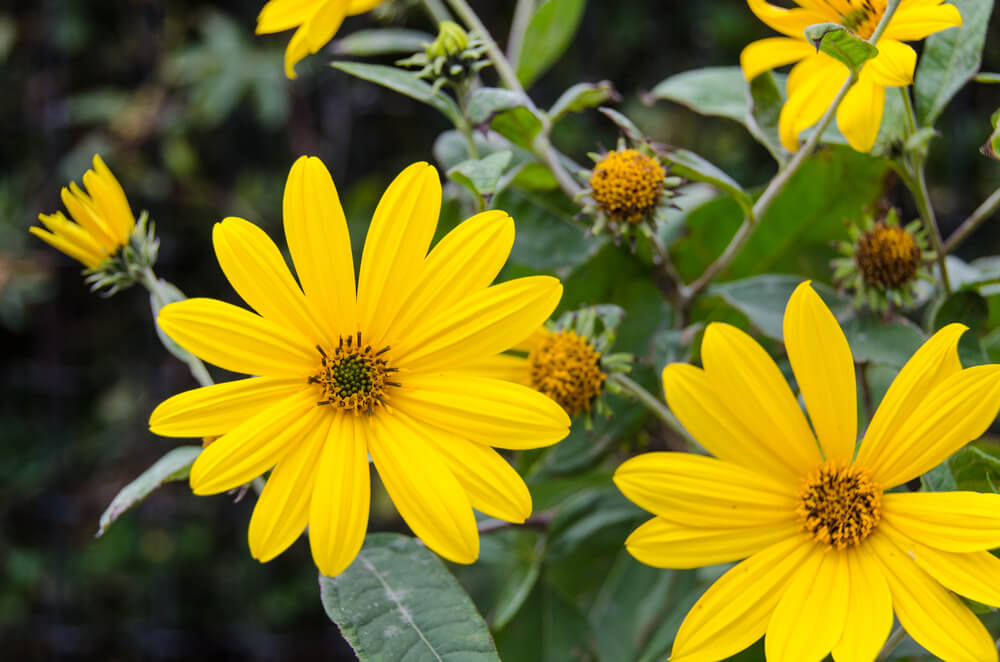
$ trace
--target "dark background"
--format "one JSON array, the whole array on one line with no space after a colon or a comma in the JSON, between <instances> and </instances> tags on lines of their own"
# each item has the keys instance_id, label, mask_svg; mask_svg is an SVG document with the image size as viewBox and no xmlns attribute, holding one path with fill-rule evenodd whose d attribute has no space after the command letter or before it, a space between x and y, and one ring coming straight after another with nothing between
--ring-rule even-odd
<instances>
[{"instance_id":1,"label":"dark background","mask_svg":"<svg viewBox=\"0 0 1000 662\"><path fill-rule=\"evenodd\" d=\"M253 496L234 504L231 496L193 497L185 483L171 483L96 539L97 519L118 490L178 442L148 433L147 415L163 398L194 385L184 366L168 356L155 337L144 291L137 288L105 300L87 293L76 264L27 234L38 213L60 209L59 190L71 180L79 181L94 152L100 152L125 187L135 212L148 208L163 240L157 272L189 294L235 300L210 251L211 225L226 215L244 216L280 238L281 194L289 166L300 153L319 155L334 174L358 245L381 191L398 171L415 160L431 160L434 137L449 126L439 114L408 99L330 69L316 56L300 64L298 81L285 81L280 57L290 34L253 37L258 2L6 1L0 7L0 382L0 658L13 660L334 659L352 659L320 606L314 568L304 539L267 566L251 560L245 540ZM564 58L530 90L543 107L576 81L612 80L625 98L620 106L654 138L701 152L749 187L764 184L774 171L769 157L735 123L703 118L670 104L642 107L638 94L672 74L696 67L735 64L745 43L772 34L737 0L594 2L588 6L579 35ZM1000 105L1000 86L971 85L956 98L938 126L947 138L934 142L930 175L932 193L945 235L1000 183L1000 166L976 153L989 134L988 116ZM585 153L616 144L615 128L595 112L561 123L554 140L572 158L586 163ZM514 2L473 2L498 40L505 36ZM997 231L986 228L959 253L967 258L998 252ZM405 530L383 496L375 506L372 530ZM983 70L1000 70L1000 24L993 17ZM398 24L431 31L423 11L396 2ZM368 15L347 20L340 36L377 22ZM887 196L905 207L907 195L892 189Z\"/></svg>"}]
</instances>

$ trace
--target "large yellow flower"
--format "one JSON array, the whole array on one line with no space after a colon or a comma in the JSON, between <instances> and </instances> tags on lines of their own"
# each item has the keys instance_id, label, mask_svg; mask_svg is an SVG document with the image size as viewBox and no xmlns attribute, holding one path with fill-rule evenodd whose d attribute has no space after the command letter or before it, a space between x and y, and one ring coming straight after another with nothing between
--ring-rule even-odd
<instances>
[{"instance_id":1,"label":"large yellow flower","mask_svg":"<svg viewBox=\"0 0 1000 662\"><path fill-rule=\"evenodd\" d=\"M293 79L297 77L294 68L297 63L308 55L316 53L331 40L346 17L368 12L385 0L270 0L262 9L258 17L256 34L268 34L297 29L286 48L285 57L285 71L288 78Z\"/></svg>"},{"instance_id":2,"label":"large yellow flower","mask_svg":"<svg viewBox=\"0 0 1000 662\"><path fill-rule=\"evenodd\" d=\"M136 222L123 189L99 155L93 155L93 170L89 170L82 176L86 192L74 182L70 183L69 188L63 187L61 193L62 200L74 221L69 220L61 211L51 214L39 214L39 219L47 229L32 227L29 232L91 269L95 269L115 254L127 244Z\"/></svg>"},{"instance_id":3,"label":"large yellow flower","mask_svg":"<svg viewBox=\"0 0 1000 662\"><path fill-rule=\"evenodd\" d=\"M741 65L748 81L769 69L797 62L788 77L787 100L779 117L779 131L782 144L791 151L797 151L799 133L814 125L826 111L847 79L849 71L845 65L818 50L804 38L804 30L811 25L829 22L841 24L862 38L869 40L885 11L888 0L795 0L799 7L791 9L776 7L763 0L747 0L750 8L759 19L785 36L762 39L749 44L741 53ZM837 111L837 124L851 146L861 152L871 151L877 136L883 113L886 87L902 87L912 83L916 60L915 50L901 42L920 40L938 31L961 25L962 19L957 8L940 0L903 0L877 44L878 55L864 64L857 82L847 94Z\"/></svg>"},{"instance_id":4,"label":"large yellow flower","mask_svg":"<svg viewBox=\"0 0 1000 662\"><path fill-rule=\"evenodd\" d=\"M672 452L650 453L628 460L616 471L615 482L628 498L656 515L627 538L626 547L638 560L657 567L690 568L745 559L718 579L690 610L677 635L671 659L675 662L716 661L741 651L763 635L768 662L817 662L831 652L837 662L871 662L885 642L895 615L915 640L945 661L997 661L997 651L988 631L955 593L986 604L1000 605L1000 560L987 550L1000 547L1000 495L965 492L939 493L888 491L926 472L985 431L1000 409L1000 365L960 368L956 344L965 327L953 323L935 334L910 358L885 395L855 455L857 404L854 364L848 344L833 315L806 282L793 293L785 312L784 333L786 348L812 427L774 361L752 338L732 326L716 323L707 328L701 350L704 369L684 364L669 364L662 373L667 403L687 429L714 457Z\"/></svg>"},{"instance_id":5,"label":"large yellow flower","mask_svg":"<svg viewBox=\"0 0 1000 662\"><path fill-rule=\"evenodd\" d=\"M554 277L529 277L490 286L508 256L514 237L513 221L503 212L491 211L474 216L446 235L428 255L440 211L441 187L437 171L426 163L413 164L400 174L381 198L367 235L357 286L347 226L331 176L319 159L302 157L291 168L284 195L284 230L301 289L274 243L254 224L231 217L214 226L213 239L220 265L235 290L258 314L214 299L192 299L163 307L158 320L162 329L183 347L207 361L231 371L258 376L192 390L168 399L153 411L149 425L156 434L180 437L222 436L204 450L192 467L190 482L195 494L217 494L248 482L274 467L249 522L249 546L254 557L264 562L280 554L308 527L313 556L322 573L335 576L356 557L367 527L370 497L369 456L403 519L427 545L449 560L468 564L477 558L480 544L472 508L502 519L521 523L531 512L531 497L521 478L492 447L520 449L551 445L568 434L569 419L557 404L526 387L461 371L467 364L502 351L531 334L557 305L563 288Z\"/></svg>"}]
</instances>

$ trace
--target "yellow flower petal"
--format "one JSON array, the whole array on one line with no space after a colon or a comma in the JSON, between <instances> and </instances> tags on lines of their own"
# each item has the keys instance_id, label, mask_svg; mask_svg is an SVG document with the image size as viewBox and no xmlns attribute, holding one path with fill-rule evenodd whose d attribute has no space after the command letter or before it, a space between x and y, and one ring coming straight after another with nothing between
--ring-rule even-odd
<instances>
[{"instance_id":1,"label":"yellow flower petal","mask_svg":"<svg viewBox=\"0 0 1000 662\"><path fill-rule=\"evenodd\" d=\"M530 373L529 364L526 358L510 354L499 354L480 360L471 361L463 366L460 370L461 372L479 376L505 380L527 385L530 379Z\"/></svg>"},{"instance_id":2,"label":"yellow flower petal","mask_svg":"<svg viewBox=\"0 0 1000 662\"><path fill-rule=\"evenodd\" d=\"M917 56L913 48L893 39L881 38L878 44L879 54L864 64L863 75L871 77L872 81L880 85L894 87L900 87L912 84Z\"/></svg>"},{"instance_id":3,"label":"yellow flower petal","mask_svg":"<svg viewBox=\"0 0 1000 662\"><path fill-rule=\"evenodd\" d=\"M361 549L368 524L371 495L371 483L368 452L371 428L367 422L354 415L341 413L334 418L324 442L309 513L309 538L313 559L323 575L334 577L348 567Z\"/></svg>"},{"instance_id":4,"label":"yellow flower petal","mask_svg":"<svg viewBox=\"0 0 1000 662\"><path fill-rule=\"evenodd\" d=\"M347 12L351 16L363 13L373 9L385 0L350 0Z\"/></svg>"},{"instance_id":5,"label":"yellow flower petal","mask_svg":"<svg viewBox=\"0 0 1000 662\"><path fill-rule=\"evenodd\" d=\"M95 207L87 194L72 181L68 188L63 187L61 191L61 200L73 219L91 235L101 246L108 255L114 253L120 246L112 230L108 225L106 219L101 218L99 212Z\"/></svg>"},{"instance_id":6,"label":"yellow flower petal","mask_svg":"<svg viewBox=\"0 0 1000 662\"><path fill-rule=\"evenodd\" d=\"M258 16L257 21L256 34L263 34L280 32L294 28L304 23L316 13L321 5L330 0L269 0L262 9Z\"/></svg>"},{"instance_id":7,"label":"yellow flower petal","mask_svg":"<svg viewBox=\"0 0 1000 662\"><path fill-rule=\"evenodd\" d=\"M787 305L784 317L784 341L795 377L801 391L814 430L827 459L846 463L852 459L857 438L857 392L854 363L846 338L836 320L825 304L806 281L797 287Z\"/></svg>"},{"instance_id":8,"label":"yellow flower petal","mask_svg":"<svg viewBox=\"0 0 1000 662\"><path fill-rule=\"evenodd\" d=\"M691 662L724 659L746 648L764 634L774 609L784 592L790 578L814 545L804 537L797 537L782 542L757 553L728 571L707 590L691 609L682 623L675 639L670 662Z\"/></svg>"},{"instance_id":9,"label":"yellow flower petal","mask_svg":"<svg viewBox=\"0 0 1000 662\"><path fill-rule=\"evenodd\" d=\"M863 548L853 548L844 551L848 560L850 588L846 623L840 640L831 652L835 662L867 662L876 658L889 636L893 621L892 598L879 562L873 555Z\"/></svg>"},{"instance_id":10,"label":"yellow flower petal","mask_svg":"<svg viewBox=\"0 0 1000 662\"><path fill-rule=\"evenodd\" d=\"M564 410L551 399L525 386L495 379L475 377L457 373L442 373L433 375L415 374L406 376L406 386L391 393L391 406L403 412L412 419L444 429L473 442L500 448L521 449L538 448L556 443L567 435L570 421Z\"/></svg>"},{"instance_id":11,"label":"yellow flower petal","mask_svg":"<svg viewBox=\"0 0 1000 662\"><path fill-rule=\"evenodd\" d=\"M627 460L616 470L613 480L625 496L642 508L671 521L695 527L720 528L753 527L796 520L796 488L714 458L679 452L654 452L640 455Z\"/></svg>"},{"instance_id":12,"label":"yellow flower petal","mask_svg":"<svg viewBox=\"0 0 1000 662\"><path fill-rule=\"evenodd\" d=\"M1000 548L1000 495L964 492L932 493L887 493L882 496L883 518L902 533L927 545L946 551L964 553Z\"/></svg>"},{"instance_id":13,"label":"yellow flower petal","mask_svg":"<svg viewBox=\"0 0 1000 662\"><path fill-rule=\"evenodd\" d=\"M353 258L347 224L334 183L324 164L317 157L302 157L298 159L290 170L284 193L283 204L284 228L286 239L295 269L315 319L326 327L331 336L353 334L357 329L356 296Z\"/></svg>"},{"instance_id":14,"label":"yellow flower petal","mask_svg":"<svg viewBox=\"0 0 1000 662\"><path fill-rule=\"evenodd\" d=\"M135 224L135 219L123 188L100 156L95 154L93 158L93 166L100 184L99 192L90 191L92 196L103 201L101 204L108 209L110 214L107 221L116 229L116 236L123 245L127 242Z\"/></svg>"},{"instance_id":15,"label":"yellow flower petal","mask_svg":"<svg viewBox=\"0 0 1000 662\"><path fill-rule=\"evenodd\" d=\"M265 318L287 327L296 329L305 338L314 344L328 345L333 343L314 318L303 294L294 280L278 248L260 228L242 219L230 217L215 225L213 229L213 242L218 260L226 277L243 300Z\"/></svg>"},{"instance_id":16,"label":"yellow flower petal","mask_svg":"<svg viewBox=\"0 0 1000 662\"><path fill-rule=\"evenodd\" d=\"M406 335L420 335L421 329L438 318L452 306L489 286L497 276L507 259L514 241L514 222L505 212L495 210L478 214L460 224L443 238L428 255L419 278L386 332L388 338Z\"/></svg>"},{"instance_id":17,"label":"yellow flower petal","mask_svg":"<svg viewBox=\"0 0 1000 662\"><path fill-rule=\"evenodd\" d=\"M298 28L286 47L285 58L285 74L290 79L295 79L297 76L294 70L295 65L308 55L318 52L336 33L346 15L347 6L345 0L333 0L320 5L313 16L308 19Z\"/></svg>"},{"instance_id":18,"label":"yellow flower petal","mask_svg":"<svg viewBox=\"0 0 1000 662\"><path fill-rule=\"evenodd\" d=\"M311 428L321 424L323 417L329 415L328 411L316 405L313 389L308 388L271 405L215 441L203 450L192 466L190 477L191 488L196 494L203 495L219 493L247 483L270 469L305 438Z\"/></svg>"},{"instance_id":19,"label":"yellow flower petal","mask_svg":"<svg viewBox=\"0 0 1000 662\"><path fill-rule=\"evenodd\" d=\"M846 80L849 73L847 67L827 55L820 53L801 60L790 72L787 89L788 98L779 115L779 135L783 145L791 151L797 151L799 146L798 137L801 132L817 123L829 108Z\"/></svg>"},{"instance_id":20,"label":"yellow flower petal","mask_svg":"<svg viewBox=\"0 0 1000 662\"><path fill-rule=\"evenodd\" d=\"M959 324L949 324L937 332L918 349L895 378L874 415L858 451L857 462L875 472L889 460L889 454L899 450L906 440L899 438L899 431L906 421L912 418L919 405L938 384L961 370L957 349L958 340L967 327Z\"/></svg>"},{"instance_id":21,"label":"yellow flower petal","mask_svg":"<svg viewBox=\"0 0 1000 662\"><path fill-rule=\"evenodd\" d=\"M815 55L817 49L801 38L773 37L752 42L745 47L740 56L741 67L747 80L752 80L757 76L765 72L781 66L793 63L810 56Z\"/></svg>"},{"instance_id":22,"label":"yellow flower petal","mask_svg":"<svg viewBox=\"0 0 1000 662\"><path fill-rule=\"evenodd\" d=\"M298 377L304 380L319 368L318 352L307 339L289 329L241 308L214 299L194 298L170 304L162 308L157 321L165 333L184 348L210 363L235 372L276 377Z\"/></svg>"},{"instance_id":23,"label":"yellow flower petal","mask_svg":"<svg viewBox=\"0 0 1000 662\"><path fill-rule=\"evenodd\" d=\"M792 466L783 450L769 434L761 438L756 437L730 409L728 404L719 398L704 371L689 364L670 364L664 368L662 375L666 400L671 410L690 433L700 443L714 456L753 472L769 476L774 476L793 483L801 479L804 467Z\"/></svg>"},{"instance_id":24,"label":"yellow flower petal","mask_svg":"<svg viewBox=\"0 0 1000 662\"><path fill-rule=\"evenodd\" d=\"M39 214L38 218L49 231L58 236L63 240L72 244L78 249L85 252L89 256L96 259L98 263L106 257L107 253L98 241L80 225L70 221L61 211L50 215L44 214Z\"/></svg>"},{"instance_id":25,"label":"yellow flower petal","mask_svg":"<svg viewBox=\"0 0 1000 662\"><path fill-rule=\"evenodd\" d=\"M104 259L103 254L96 254L89 246L85 246L69 239L64 235L54 234L37 227L30 227L29 232L68 256L76 260L88 268L96 268Z\"/></svg>"},{"instance_id":26,"label":"yellow flower petal","mask_svg":"<svg viewBox=\"0 0 1000 662\"><path fill-rule=\"evenodd\" d=\"M416 535L437 553L456 563L473 563L479 556L479 539L474 514L465 492L437 450L418 436L393 415L381 415L373 418L369 447L373 461L386 490L400 514Z\"/></svg>"},{"instance_id":27,"label":"yellow flower petal","mask_svg":"<svg viewBox=\"0 0 1000 662\"><path fill-rule=\"evenodd\" d=\"M881 564L892 594L894 610L901 624L916 642L938 657L948 661L993 662L997 661L997 652L991 636L979 620L961 600L945 589L914 562L906 553L901 550L879 529L863 543L875 552Z\"/></svg>"},{"instance_id":28,"label":"yellow flower petal","mask_svg":"<svg viewBox=\"0 0 1000 662\"><path fill-rule=\"evenodd\" d=\"M113 188L101 177L91 170L84 173L82 180L99 217L103 219L117 246L124 245L128 240L129 232L134 223L127 205L123 211L114 193Z\"/></svg>"},{"instance_id":29,"label":"yellow flower petal","mask_svg":"<svg viewBox=\"0 0 1000 662\"><path fill-rule=\"evenodd\" d=\"M987 605L1000 606L1000 559L986 551L959 553L943 551L922 544L899 532L890 525L880 527L896 546L916 562L922 569L948 589L958 594Z\"/></svg>"},{"instance_id":30,"label":"yellow flower petal","mask_svg":"<svg viewBox=\"0 0 1000 662\"><path fill-rule=\"evenodd\" d=\"M744 559L775 544L796 536L801 527L798 522L792 521L748 527L704 528L675 523L659 517L647 521L633 532L624 543L631 555L644 564L660 568L692 568Z\"/></svg>"},{"instance_id":31,"label":"yellow flower petal","mask_svg":"<svg viewBox=\"0 0 1000 662\"><path fill-rule=\"evenodd\" d=\"M763 0L748 0L749 8L760 20L773 29L790 37L802 39L806 28L812 25L829 21L830 17L822 13L800 8L787 9L773 5Z\"/></svg>"},{"instance_id":32,"label":"yellow flower petal","mask_svg":"<svg viewBox=\"0 0 1000 662\"><path fill-rule=\"evenodd\" d=\"M299 379L279 379L258 377L232 381L190 390L176 395L160 403L150 415L149 426L153 433L168 437L199 437L223 435L269 406L303 389L303 381Z\"/></svg>"},{"instance_id":33,"label":"yellow flower petal","mask_svg":"<svg viewBox=\"0 0 1000 662\"><path fill-rule=\"evenodd\" d=\"M862 75L845 96L837 111L837 125L851 147L857 151L866 153L870 151L874 145L881 125L885 99L885 87L875 82L872 76Z\"/></svg>"},{"instance_id":34,"label":"yellow flower petal","mask_svg":"<svg viewBox=\"0 0 1000 662\"><path fill-rule=\"evenodd\" d=\"M717 396L758 439L770 438L772 443L803 476L822 462L817 443L797 402L775 362L755 340L735 327L726 324L714 323L706 328L701 350L702 359L708 379L716 389Z\"/></svg>"},{"instance_id":35,"label":"yellow flower petal","mask_svg":"<svg viewBox=\"0 0 1000 662\"><path fill-rule=\"evenodd\" d=\"M253 511L248 530L248 541L252 556L263 563L272 559L287 549L305 530L308 520L318 466L332 417L327 415L319 424L305 431L301 443L284 456L271 473Z\"/></svg>"},{"instance_id":36,"label":"yellow flower petal","mask_svg":"<svg viewBox=\"0 0 1000 662\"><path fill-rule=\"evenodd\" d=\"M935 467L964 445L982 435L994 420L1000 407L1000 365L984 365L965 369L938 384L921 403L911 417L903 423L895 440L895 446L883 457L873 477L887 489L910 480Z\"/></svg>"},{"instance_id":37,"label":"yellow flower petal","mask_svg":"<svg viewBox=\"0 0 1000 662\"><path fill-rule=\"evenodd\" d=\"M441 205L441 186L437 170L426 163L420 162L410 166L397 176L384 193L375 211L366 239L360 270L358 290L359 312L361 325L374 345L385 345L385 332L420 278L428 248L435 232Z\"/></svg>"},{"instance_id":38,"label":"yellow flower petal","mask_svg":"<svg viewBox=\"0 0 1000 662\"><path fill-rule=\"evenodd\" d=\"M883 36L887 38L903 41L918 41L934 33L953 27L962 26L962 17L957 7L951 4L934 4L937 6L925 6L931 3L924 3L920 6L908 7L904 2L894 15Z\"/></svg>"},{"instance_id":39,"label":"yellow flower petal","mask_svg":"<svg viewBox=\"0 0 1000 662\"><path fill-rule=\"evenodd\" d=\"M412 333L392 344L395 364L406 370L444 370L461 366L472 360L504 351L528 336L547 319L558 304L562 294L562 285L556 278L545 276L534 276L513 280L478 291L422 325Z\"/></svg>"},{"instance_id":40,"label":"yellow flower petal","mask_svg":"<svg viewBox=\"0 0 1000 662\"><path fill-rule=\"evenodd\" d=\"M774 611L768 625L765 640L766 657L769 662L820 662L840 639L846 622L851 586L846 553L815 546L804 562L796 569Z\"/></svg>"}]
</instances>

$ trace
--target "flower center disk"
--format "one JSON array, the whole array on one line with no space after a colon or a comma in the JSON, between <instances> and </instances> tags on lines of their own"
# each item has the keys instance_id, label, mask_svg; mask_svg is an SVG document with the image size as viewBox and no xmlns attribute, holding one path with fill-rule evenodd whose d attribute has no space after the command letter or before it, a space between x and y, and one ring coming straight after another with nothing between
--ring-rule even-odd
<instances>
[{"instance_id":1,"label":"flower center disk","mask_svg":"<svg viewBox=\"0 0 1000 662\"><path fill-rule=\"evenodd\" d=\"M528 356L531 386L555 401L572 417L583 411L589 411L592 403L602 390L606 375L601 369L600 355L587 340L573 331L566 330L549 334Z\"/></svg>"},{"instance_id":2,"label":"flower center disk","mask_svg":"<svg viewBox=\"0 0 1000 662\"><path fill-rule=\"evenodd\" d=\"M863 39L869 39L877 27L886 8L886 0L850 0L850 5L854 8L845 14L841 14L843 25L859 37Z\"/></svg>"},{"instance_id":3,"label":"flower center disk","mask_svg":"<svg viewBox=\"0 0 1000 662\"><path fill-rule=\"evenodd\" d=\"M796 511L803 523L803 527L816 541L837 549L843 549L857 545L870 535L881 519L881 489L864 469L850 465L843 467L832 461L828 461L804 480L799 495L799 505Z\"/></svg>"},{"instance_id":4,"label":"flower center disk","mask_svg":"<svg viewBox=\"0 0 1000 662\"><path fill-rule=\"evenodd\" d=\"M390 367L384 356L390 347L385 347L377 351L370 345L363 345L361 331L355 335L341 336L337 347L329 352L317 345L321 358L321 367L317 373L309 377L308 382L321 386L323 400L318 401L318 405L328 405L357 414L364 413L372 415L377 407L385 407L386 388L401 386L388 377L398 369Z\"/></svg>"},{"instance_id":5,"label":"flower center disk","mask_svg":"<svg viewBox=\"0 0 1000 662\"><path fill-rule=\"evenodd\" d=\"M643 216L655 208L662 192L666 176L666 172L657 160L635 149L609 152L606 157L595 165L590 181L594 199L602 210L610 217L616 220L635 222L642 220Z\"/></svg>"},{"instance_id":6,"label":"flower center disk","mask_svg":"<svg viewBox=\"0 0 1000 662\"><path fill-rule=\"evenodd\" d=\"M856 247L855 260L866 284L883 289L894 289L905 285L914 278L920 266L922 252L914 237L903 228L879 222L859 239Z\"/></svg>"}]
</instances>

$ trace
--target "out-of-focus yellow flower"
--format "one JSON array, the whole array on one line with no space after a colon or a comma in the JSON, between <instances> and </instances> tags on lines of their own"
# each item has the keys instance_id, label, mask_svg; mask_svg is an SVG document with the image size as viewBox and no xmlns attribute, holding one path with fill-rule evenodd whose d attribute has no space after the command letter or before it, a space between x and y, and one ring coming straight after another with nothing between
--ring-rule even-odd
<instances>
[{"instance_id":1,"label":"out-of-focus yellow flower","mask_svg":"<svg viewBox=\"0 0 1000 662\"><path fill-rule=\"evenodd\" d=\"M99 155L94 155L93 160L94 169L86 172L83 177L84 191L74 182L61 190L62 200L73 220L68 219L61 211L50 214L39 213L39 219L46 228L32 227L29 231L65 254L77 260L90 269L95 269L127 245L136 222L123 189Z\"/></svg>"},{"instance_id":2,"label":"out-of-focus yellow flower","mask_svg":"<svg viewBox=\"0 0 1000 662\"><path fill-rule=\"evenodd\" d=\"M804 36L805 29L811 25L829 22L838 23L865 40L871 38L885 11L888 0L795 0L799 7L787 9L772 5L764 0L748 0L749 8L761 21L786 36L767 38L749 44L741 53L741 65L748 81L770 69L794 63L787 83L787 99L779 119L779 133L783 146L792 151L799 149L798 136L804 130L816 124L830 106L849 75L847 66L816 49ZM906 86L912 83L916 60L916 51L902 42L920 40L936 32L961 25L963 20L957 8L940 0L903 0L876 45L878 55L864 64L858 80L843 100L837 112L837 124L853 149L863 152L870 151L876 140L884 108L885 88Z\"/></svg>"},{"instance_id":3,"label":"out-of-focus yellow flower","mask_svg":"<svg viewBox=\"0 0 1000 662\"><path fill-rule=\"evenodd\" d=\"M297 63L308 55L316 53L331 40L346 17L368 12L384 0L270 0L263 8L258 16L256 34L268 34L297 29L286 48L285 57L285 68L287 77L293 79L297 78L294 68Z\"/></svg>"}]
</instances>

